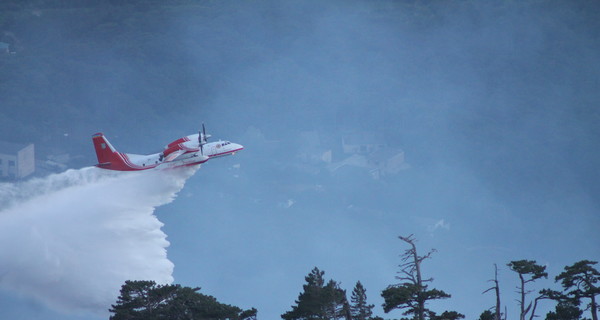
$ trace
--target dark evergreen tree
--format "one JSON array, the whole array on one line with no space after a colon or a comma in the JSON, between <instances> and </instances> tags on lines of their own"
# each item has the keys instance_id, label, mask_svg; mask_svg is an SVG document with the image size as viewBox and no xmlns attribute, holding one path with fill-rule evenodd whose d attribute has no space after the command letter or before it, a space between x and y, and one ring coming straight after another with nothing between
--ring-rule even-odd
<instances>
[{"instance_id":1,"label":"dark evergreen tree","mask_svg":"<svg viewBox=\"0 0 600 320\"><path fill-rule=\"evenodd\" d=\"M109 311L115 314L110 317L111 320L132 319L157 319L157 313L164 313L164 301L172 299L176 286L158 285L153 281L126 281L122 287L117 302Z\"/></svg>"},{"instance_id":2,"label":"dark evergreen tree","mask_svg":"<svg viewBox=\"0 0 600 320\"><path fill-rule=\"evenodd\" d=\"M369 305L367 302L366 290L363 286L360 281L358 281L352 293L351 298L351 307L350 307L352 318L354 320L366 320L371 318L374 305Z\"/></svg>"},{"instance_id":3,"label":"dark evergreen tree","mask_svg":"<svg viewBox=\"0 0 600 320\"><path fill-rule=\"evenodd\" d=\"M340 288L338 283L330 279L323 291L323 300L325 303L325 319L341 319L352 320L350 312L350 306L347 300L346 291Z\"/></svg>"},{"instance_id":4,"label":"dark evergreen tree","mask_svg":"<svg viewBox=\"0 0 600 320\"><path fill-rule=\"evenodd\" d=\"M496 318L496 317L495 313L494 313L489 310L486 310L480 315L479 320L495 320Z\"/></svg>"},{"instance_id":5,"label":"dark evergreen tree","mask_svg":"<svg viewBox=\"0 0 600 320\"><path fill-rule=\"evenodd\" d=\"M465 315L462 314L455 311L445 311L441 314L437 316L434 312L430 312L429 317L432 320L453 320L464 319Z\"/></svg>"},{"instance_id":6,"label":"dark evergreen tree","mask_svg":"<svg viewBox=\"0 0 600 320\"><path fill-rule=\"evenodd\" d=\"M580 309L577 302L570 300L566 300L564 301L560 301L556 306L554 312L548 312L545 319L548 320L577 320L581 319L581 315L584 313Z\"/></svg>"},{"instance_id":7,"label":"dark evergreen tree","mask_svg":"<svg viewBox=\"0 0 600 320\"><path fill-rule=\"evenodd\" d=\"M201 288L182 287L178 285L158 285L153 281L126 281L122 287L116 304L111 306L111 320L144 320L175 319L198 320L247 320L256 319L257 309L244 310L234 306L220 303L213 297L196 292Z\"/></svg>"},{"instance_id":8,"label":"dark evergreen tree","mask_svg":"<svg viewBox=\"0 0 600 320\"><path fill-rule=\"evenodd\" d=\"M588 309L590 310L593 320L598 320L597 312L598 304L595 297L600 294L600 288L598 284L600 281L600 272L593 267L597 263L596 261L582 260L570 266L565 266L565 271L558 275L555 279L557 282L560 281L564 289L564 294L566 298L579 302L583 298L589 299Z\"/></svg>"},{"instance_id":9,"label":"dark evergreen tree","mask_svg":"<svg viewBox=\"0 0 600 320\"><path fill-rule=\"evenodd\" d=\"M532 260L520 260L516 261L512 261L507 264L510 269L518 273L520 281L520 284L517 288L520 294L520 300L518 300L520 307L520 320L525 320L527 314L532 311L530 320L535 316L535 308L532 310L533 302L526 303L526 295L532 291L526 291L526 284L532 282L542 277L547 278L548 274L545 271L546 267L536 264L536 261ZM539 296L536 300L536 307Z\"/></svg>"},{"instance_id":10,"label":"dark evergreen tree","mask_svg":"<svg viewBox=\"0 0 600 320\"><path fill-rule=\"evenodd\" d=\"M402 240L410 244L411 248L406 250L402 256L403 263L400 266L400 276L395 277L403 282L399 284L389 286L381 292L384 299L384 310L386 313L396 309L405 310L403 315L413 315L414 319L423 320L427 318L433 319L434 313L429 310L425 307L427 301L446 298L450 298L450 295L441 290L433 289L429 289L425 283L432 281L434 279L422 279L421 268L422 261L430 257L434 250L423 256L418 256L414 239L411 235L407 237L398 237Z\"/></svg>"},{"instance_id":11,"label":"dark evergreen tree","mask_svg":"<svg viewBox=\"0 0 600 320\"><path fill-rule=\"evenodd\" d=\"M345 318L350 320L350 314L349 305L346 298L346 292L340 288L336 281L331 280L325 284L324 273L316 267L305 277L306 283L303 287L303 292L300 293L295 306L292 306L292 310L280 315L284 320L325 320Z\"/></svg>"},{"instance_id":12,"label":"dark evergreen tree","mask_svg":"<svg viewBox=\"0 0 600 320\"><path fill-rule=\"evenodd\" d=\"M323 316L321 308L319 304L320 296L324 286L325 281L323 277L324 272L315 267L305 278L306 283L303 287L303 290L296 301L296 306L293 306L291 311L289 311L282 315L282 319L302 319L302 317L308 318L313 315L319 316Z\"/></svg>"}]
</instances>

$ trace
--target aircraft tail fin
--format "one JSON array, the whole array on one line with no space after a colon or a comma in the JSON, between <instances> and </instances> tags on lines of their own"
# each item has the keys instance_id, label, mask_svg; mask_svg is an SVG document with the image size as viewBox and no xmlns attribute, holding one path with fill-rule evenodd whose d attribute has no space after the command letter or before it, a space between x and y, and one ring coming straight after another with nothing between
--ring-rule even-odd
<instances>
[{"instance_id":1,"label":"aircraft tail fin","mask_svg":"<svg viewBox=\"0 0 600 320\"><path fill-rule=\"evenodd\" d=\"M110 143L105 137L102 133L96 133L92 137L98 161L97 166L103 168L110 169L114 169L118 168L127 167L122 157Z\"/></svg>"}]
</instances>

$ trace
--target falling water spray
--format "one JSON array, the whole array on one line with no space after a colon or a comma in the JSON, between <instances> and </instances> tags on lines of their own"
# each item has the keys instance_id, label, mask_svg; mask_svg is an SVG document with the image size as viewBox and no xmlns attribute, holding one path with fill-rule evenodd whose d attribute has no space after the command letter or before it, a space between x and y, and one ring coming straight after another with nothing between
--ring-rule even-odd
<instances>
[{"instance_id":1,"label":"falling water spray","mask_svg":"<svg viewBox=\"0 0 600 320\"><path fill-rule=\"evenodd\" d=\"M174 264L167 258L166 249L169 243L161 229L163 225L154 214L155 208L171 202L183 187L187 178L194 174L196 168L181 168L161 171L127 172L115 172L89 167L22 182L0 184L0 288L32 297L57 310L66 311L83 311L105 313L118 295L120 287L125 280L153 280L159 283L171 283Z\"/></svg>"}]
</instances>

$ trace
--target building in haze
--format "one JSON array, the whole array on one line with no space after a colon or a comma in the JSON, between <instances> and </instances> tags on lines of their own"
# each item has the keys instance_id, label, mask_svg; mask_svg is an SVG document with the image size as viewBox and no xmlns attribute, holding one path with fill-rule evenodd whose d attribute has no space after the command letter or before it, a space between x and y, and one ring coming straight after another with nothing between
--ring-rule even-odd
<instances>
[{"instance_id":1,"label":"building in haze","mask_svg":"<svg viewBox=\"0 0 600 320\"><path fill-rule=\"evenodd\" d=\"M35 153L33 144L24 145L0 141L0 179L22 179L32 174L35 170Z\"/></svg>"}]
</instances>

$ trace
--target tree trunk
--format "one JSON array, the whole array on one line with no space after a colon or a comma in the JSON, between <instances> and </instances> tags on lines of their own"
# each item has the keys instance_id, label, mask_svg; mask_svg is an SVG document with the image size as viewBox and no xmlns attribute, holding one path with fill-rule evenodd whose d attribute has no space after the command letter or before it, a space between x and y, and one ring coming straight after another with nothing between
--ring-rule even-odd
<instances>
[{"instance_id":1,"label":"tree trunk","mask_svg":"<svg viewBox=\"0 0 600 320\"><path fill-rule=\"evenodd\" d=\"M525 290L524 285L525 287L525 281L522 274L520 273L519 272L519 277L521 282L520 293L521 293L520 308L521 309L520 316L520 320L525 320Z\"/></svg>"},{"instance_id":2,"label":"tree trunk","mask_svg":"<svg viewBox=\"0 0 600 320\"><path fill-rule=\"evenodd\" d=\"M498 265L494 264L495 270L495 277L494 281L495 285L496 303L495 316L495 320L501 320L501 309L500 294L499 283L497 277L497 266Z\"/></svg>"},{"instance_id":3,"label":"tree trunk","mask_svg":"<svg viewBox=\"0 0 600 320\"><path fill-rule=\"evenodd\" d=\"M597 305L595 298L595 297L592 293L591 300L591 306L592 320L598 320L597 311L598 306Z\"/></svg>"},{"instance_id":4,"label":"tree trunk","mask_svg":"<svg viewBox=\"0 0 600 320\"><path fill-rule=\"evenodd\" d=\"M403 240L408 243L412 246L412 251L417 277L417 284L419 292L418 301L417 300L418 306L418 320L425 320L425 316L424 312L425 308L425 301L422 295L423 291L422 276L421 277L420 262L421 262L417 254L416 247L413 240L408 237L399 237Z\"/></svg>"}]
</instances>

